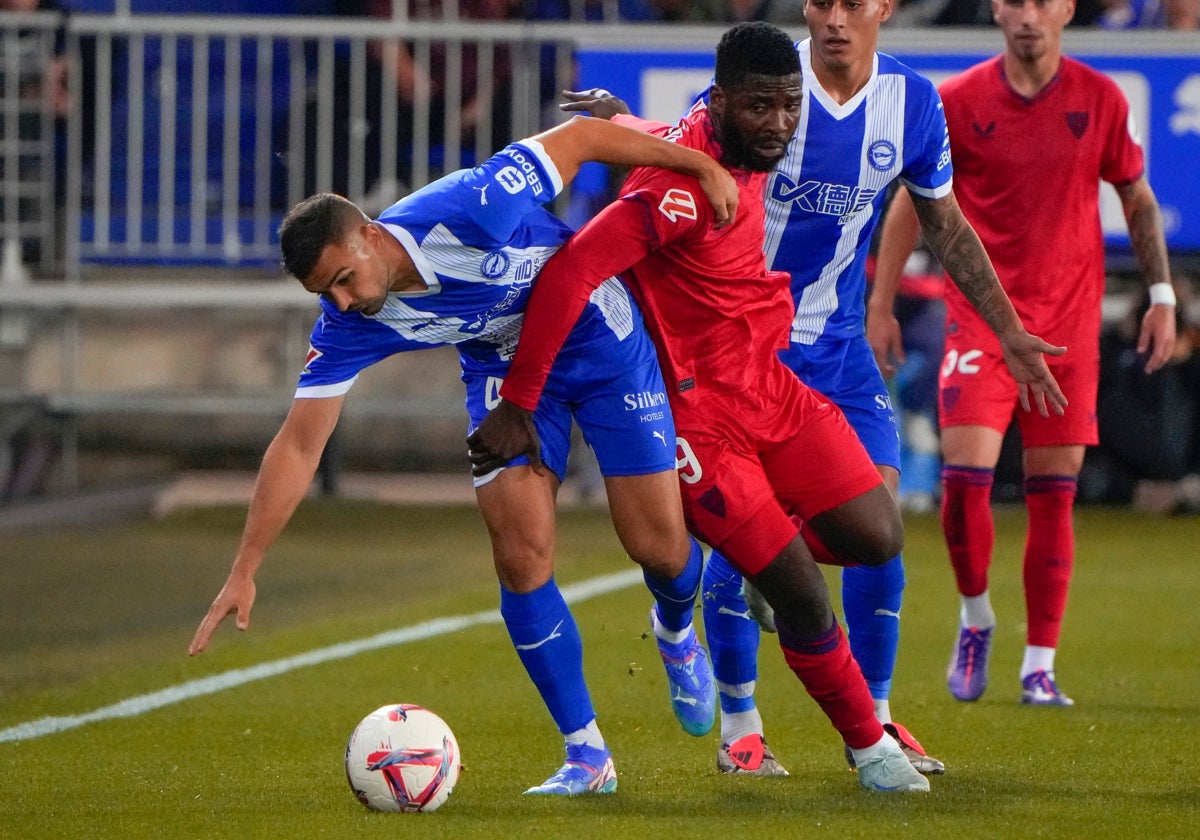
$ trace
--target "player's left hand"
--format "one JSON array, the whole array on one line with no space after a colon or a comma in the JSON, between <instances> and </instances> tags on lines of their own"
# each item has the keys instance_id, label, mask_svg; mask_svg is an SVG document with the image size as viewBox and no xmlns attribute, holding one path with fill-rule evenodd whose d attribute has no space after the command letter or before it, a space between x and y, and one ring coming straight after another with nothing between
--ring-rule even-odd
<instances>
[{"instance_id":1,"label":"player's left hand","mask_svg":"<svg viewBox=\"0 0 1200 840\"><path fill-rule=\"evenodd\" d=\"M631 110L626 102L603 88L593 88L585 91L562 91L562 95L569 101L559 104L560 110L568 112L585 112L596 118L609 119L618 114L632 114Z\"/></svg>"},{"instance_id":2,"label":"player's left hand","mask_svg":"<svg viewBox=\"0 0 1200 840\"><path fill-rule=\"evenodd\" d=\"M531 412L501 398L499 403L467 438L468 456L472 466L472 475L478 478L506 465L519 455L525 454L535 472L543 475L544 468L540 455L540 442L533 421Z\"/></svg>"},{"instance_id":3,"label":"player's left hand","mask_svg":"<svg viewBox=\"0 0 1200 840\"><path fill-rule=\"evenodd\" d=\"M1031 411L1030 395L1031 391L1040 416L1048 417L1051 410L1058 416L1064 415L1067 400L1045 361L1044 355L1059 356L1067 352L1067 347L1051 345L1039 337L1022 330L1018 333L1011 333L1000 337L1006 364L1017 383L1019 400L1023 410Z\"/></svg>"},{"instance_id":4,"label":"player's left hand","mask_svg":"<svg viewBox=\"0 0 1200 840\"><path fill-rule=\"evenodd\" d=\"M1142 320L1137 347L1137 353L1148 356L1144 372L1150 374L1162 368L1173 355L1176 338L1176 307L1165 305L1152 305L1147 310Z\"/></svg>"}]
</instances>

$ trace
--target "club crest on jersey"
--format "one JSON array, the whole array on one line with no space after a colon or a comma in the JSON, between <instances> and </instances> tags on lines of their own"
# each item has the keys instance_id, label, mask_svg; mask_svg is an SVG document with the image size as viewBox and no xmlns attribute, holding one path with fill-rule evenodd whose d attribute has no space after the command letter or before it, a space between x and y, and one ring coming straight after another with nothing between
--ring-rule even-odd
<instances>
[{"instance_id":1,"label":"club crest on jersey","mask_svg":"<svg viewBox=\"0 0 1200 840\"><path fill-rule=\"evenodd\" d=\"M696 220L698 216L695 200L691 193L681 189L674 188L667 191L657 208L673 223L680 218Z\"/></svg>"},{"instance_id":2,"label":"club crest on jersey","mask_svg":"<svg viewBox=\"0 0 1200 840\"><path fill-rule=\"evenodd\" d=\"M480 272L482 276L488 279L496 279L502 277L508 269L510 262L508 255L502 251L494 251L485 255L480 265Z\"/></svg>"},{"instance_id":3,"label":"club crest on jersey","mask_svg":"<svg viewBox=\"0 0 1200 840\"><path fill-rule=\"evenodd\" d=\"M718 487L714 486L700 495L697 499L697 503L706 510L715 516L725 519L727 512L726 502L722 492Z\"/></svg>"},{"instance_id":4,"label":"club crest on jersey","mask_svg":"<svg viewBox=\"0 0 1200 840\"><path fill-rule=\"evenodd\" d=\"M894 144L887 140L878 140L869 145L867 156L870 165L878 171L885 172L896 166L897 153Z\"/></svg>"},{"instance_id":5,"label":"club crest on jersey","mask_svg":"<svg viewBox=\"0 0 1200 840\"><path fill-rule=\"evenodd\" d=\"M1086 131L1089 123L1089 114L1086 112L1067 112L1065 116L1068 128L1077 139L1081 139L1083 135Z\"/></svg>"},{"instance_id":6,"label":"club crest on jersey","mask_svg":"<svg viewBox=\"0 0 1200 840\"><path fill-rule=\"evenodd\" d=\"M306 355L304 367L304 372L310 372L310 367L312 363L321 357L324 354L310 344Z\"/></svg>"}]
</instances>

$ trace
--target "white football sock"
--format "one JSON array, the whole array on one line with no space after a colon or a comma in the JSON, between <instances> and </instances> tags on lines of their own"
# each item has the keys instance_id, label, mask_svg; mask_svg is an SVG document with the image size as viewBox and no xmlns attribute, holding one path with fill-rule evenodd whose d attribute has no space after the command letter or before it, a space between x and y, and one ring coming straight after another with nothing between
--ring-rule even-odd
<instances>
[{"instance_id":1,"label":"white football sock","mask_svg":"<svg viewBox=\"0 0 1200 840\"><path fill-rule=\"evenodd\" d=\"M721 712L721 739L723 744L729 745L741 738L753 734L763 735L763 725L761 716L756 707L746 711L729 713Z\"/></svg>"},{"instance_id":2,"label":"white football sock","mask_svg":"<svg viewBox=\"0 0 1200 840\"><path fill-rule=\"evenodd\" d=\"M898 746L893 738L885 732L882 738L874 744L864 749L850 749L856 766L861 765L882 754L892 751L888 745L890 744L892 748L898 749Z\"/></svg>"},{"instance_id":3,"label":"white football sock","mask_svg":"<svg viewBox=\"0 0 1200 840\"><path fill-rule=\"evenodd\" d=\"M1054 670L1055 648L1038 646L1026 646L1020 673L1022 679L1031 674L1040 670L1049 672Z\"/></svg>"},{"instance_id":4,"label":"white football sock","mask_svg":"<svg viewBox=\"0 0 1200 840\"><path fill-rule=\"evenodd\" d=\"M960 623L962 627L967 628L974 627L980 629L989 629L994 627L996 622L995 616L987 590L980 595L969 597L965 596L961 597Z\"/></svg>"},{"instance_id":5,"label":"white football sock","mask_svg":"<svg viewBox=\"0 0 1200 840\"><path fill-rule=\"evenodd\" d=\"M605 748L605 741L598 727L596 720L594 718L585 727L569 733L564 737L567 744L581 744L600 749Z\"/></svg>"}]
</instances>

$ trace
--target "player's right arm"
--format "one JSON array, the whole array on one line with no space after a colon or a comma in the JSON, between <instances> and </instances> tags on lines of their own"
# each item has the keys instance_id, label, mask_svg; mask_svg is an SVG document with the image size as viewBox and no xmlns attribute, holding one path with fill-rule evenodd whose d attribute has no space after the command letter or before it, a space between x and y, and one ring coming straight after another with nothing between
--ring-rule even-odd
<instances>
[{"instance_id":1,"label":"player's right arm","mask_svg":"<svg viewBox=\"0 0 1200 840\"><path fill-rule=\"evenodd\" d=\"M912 208L907 189L900 187L891 201L893 205L902 200L908 204L909 208L897 208L887 212L881 225L880 239L876 257L875 271L867 304L866 334L879 368L886 378L892 377L905 360L900 324L895 314L895 300L905 266L915 247L920 229L918 218Z\"/></svg>"},{"instance_id":2,"label":"player's right arm","mask_svg":"<svg viewBox=\"0 0 1200 840\"><path fill-rule=\"evenodd\" d=\"M191 657L206 649L217 627L229 614L236 614L236 625L239 630L247 629L256 593L254 577L268 549L281 532L308 491L325 447L337 421L344 400L342 396L295 399L284 422L266 451L258 473L240 543L228 577L198 628L188 649Z\"/></svg>"},{"instance_id":3,"label":"player's right arm","mask_svg":"<svg viewBox=\"0 0 1200 840\"><path fill-rule=\"evenodd\" d=\"M890 204L884 224L886 234L888 223L899 234L894 242L881 241L880 253L887 249L885 258L889 266L904 265L915 244L915 237L910 238L911 220L890 220L894 213L914 214L927 243L955 284L999 339L1006 364L1016 381L1021 405L1024 410L1030 410L1030 391L1041 415L1064 414L1066 400L1043 355L1061 356L1067 348L1054 346L1027 332L1002 286L978 235L962 213L953 192L936 199L912 194L903 189Z\"/></svg>"},{"instance_id":4,"label":"player's right arm","mask_svg":"<svg viewBox=\"0 0 1200 840\"><path fill-rule=\"evenodd\" d=\"M568 121L530 138L540 143L556 166L564 184L572 180L584 162L595 162L614 166L659 168L671 170L696 179L713 209L717 228L733 221L738 201L738 187L730 173L710 156L701 151L674 143L637 129L605 119L575 116Z\"/></svg>"}]
</instances>

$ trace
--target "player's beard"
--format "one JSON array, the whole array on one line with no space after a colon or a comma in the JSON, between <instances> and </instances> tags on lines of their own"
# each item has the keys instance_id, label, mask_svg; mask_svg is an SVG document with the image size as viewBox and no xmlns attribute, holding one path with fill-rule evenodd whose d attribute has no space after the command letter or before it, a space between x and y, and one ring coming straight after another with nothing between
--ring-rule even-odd
<instances>
[{"instance_id":1,"label":"player's beard","mask_svg":"<svg viewBox=\"0 0 1200 840\"><path fill-rule=\"evenodd\" d=\"M718 125L723 154L722 161L731 168L762 172L771 172L783 156L783 152L768 157L757 151L752 143L727 121L723 121Z\"/></svg>"}]
</instances>

